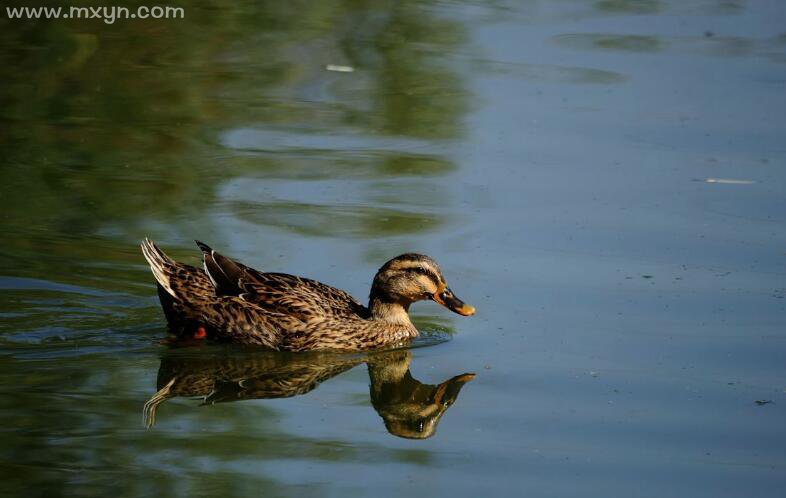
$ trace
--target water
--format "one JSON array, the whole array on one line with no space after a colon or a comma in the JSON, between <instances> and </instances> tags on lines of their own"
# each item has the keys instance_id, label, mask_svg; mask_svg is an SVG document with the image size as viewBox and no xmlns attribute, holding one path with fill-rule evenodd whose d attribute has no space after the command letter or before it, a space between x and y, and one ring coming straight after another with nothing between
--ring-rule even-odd
<instances>
[{"instance_id":1,"label":"water","mask_svg":"<svg viewBox=\"0 0 786 498\"><path fill-rule=\"evenodd\" d=\"M0 21L0 138L3 204L0 270L1 488L4 496L478 496L780 496L786 491L786 333L786 30L782 2L629 0L534 2L345 2L287 6L280 2L188 5L183 21ZM439 261L452 288L479 312L465 319L425 302L412 308L425 337L413 350L376 356L282 355L231 348L168 348L151 275L136 245L148 235L179 259L197 262L196 237L255 267L318 278L364 299L377 266L399 252L419 250ZM173 378L180 379L156 409L153 427L143 425L143 405ZM440 383L459 378L462 387L440 390ZM327 71L328 64L355 68L353 72Z\"/></svg>"}]
</instances>

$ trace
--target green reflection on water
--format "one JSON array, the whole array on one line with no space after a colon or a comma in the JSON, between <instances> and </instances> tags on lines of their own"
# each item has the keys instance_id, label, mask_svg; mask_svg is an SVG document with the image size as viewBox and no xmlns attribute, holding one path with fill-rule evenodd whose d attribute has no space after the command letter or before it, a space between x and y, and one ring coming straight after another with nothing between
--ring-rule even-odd
<instances>
[{"instance_id":1,"label":"green reflection on water","mask_svg":"<svg viewBox=\"0 0 786 498\"><path fill-rule=\"evenodd\" d=\"M555 41L561 45L584 50L602 50L641 53L656 53L669 52L683 54L687 53L721 57L744 57L756 52L769 56L774 44L770 40L758 41L742 37L731 37L717 36L708 30L703 36L687 37L689 36L673 37L642 35L606 34L592 33L567 34L554 37Z\"/></svg>"},{"instance_id":2,"label":"green reflection on water","mask_svg":"<svg viewBox=\"0 0 786 498\"><path fill-rule=\"evenodd\" d=\"M303 154L295 158L278 157L274 155L248 154L230 158L223 162L231 171L259 178L301 180L370 179L378 179L416 176L421 177L442 176L452 172L457 168L454 163L438 156L387 151L370 151L363 153L344 154L338 153Z\"/></svg>"},{"instance_id":3,"label":"green reflection on water","mask_svg":"<svg viewBox=\"0 0 786 498\"><path fill-rule=\"evenodd\" d=\"M267 226L280 228L303 235L333 237L354 237L365 238L417 233L435 230L443 223L443 218L425 213L419 213L380 207L372 207L352 205L347 206L288 202L263 203L258 202L253 204L237 203L232 206L234 215L239 219L251 222L261 227Z\"/></svg>"},{"instance_id":4,"label":"green reflection on water","mask_svg":"<svg viewBox=\"0 0 786 498\"><path fill-rule=\"evenodd\" d=\"M161 320L148 269L142 263L136 242L147 233L176 235L197 226L209 227L212 214L250 220L262 231L274 226L293 239L309 236L364 239L439 231L451 218L435 209L416 188L404 202L389 196L400 177L431 182L428 197L447 209L452 201L438 179L457 171L456 163L439 153L439 140L460 138L469 97L461 77L443 60L465 42L463 26L441 15L434 2L360 2L233 2L200 1L187 4L185 20L103 23L99 21L23 22L0 18L0 58L4 81L0 89L0 192L5 208L0 224L4 237L0 253L1 281L0 372L8 389L0 401L0 412L5 430L0 479L10 494L33 496L177 495L194 493L279 495L296 489L299 496L318 495L322 486L313 482L287 487L277 476L260 472L260 463L293 460L430 464L430 452L297 435L280 427L277 410L258 403L247 409L188 409L171 427L145 431L138 426L141 402L151 394ZM249 178L298 181L360 179L361 204L349 205L303 197L269 200L219 198L222 186ZM225 147L220 137L231 130L285 127L296 138L339 129L349 138L326 151L313 148L271 150L257 142L250 152ZM351 64L356 72L342 75L325 71L326 64ZM171 254L178 259L192 251L175 248ZM450 323L434 324L434 331L446 331ZM193 438L195 427L207 430Z\"/></svg>"},{"instance_id":5,"label":"green reflection on water","mask_svg":"<svg viewBox=\"0 0 786 498\"><path fill-rule=\"evenodd\" d=\"M643 52L655 52L662 49L662 43L657 37L651 36L630 35L606 36L600 35L592 38L593 45L597 48L628 51Z\"/></svg>"},{"instance_id":6,"label":"green reflection on water","mask_svg":"<svg viewBox=\"0 0 786 498\"><path fill-rule=\"evenodd\" d=\"M588 84L612 84L624 82L627 77L617 72L593 68L589 68L543 64L515 63L503 63L484 60L472 61L486 72L493 74L511 75L528 80L561 83Z\"/></svg>"},{"instance_id":7,"label":"green reflection on water","mask_svg":"<svg viewBox=\"0 0 786 498\"><path fill-rule=\"evenodd\" d=\"M426 449L410 448L395 449L372 443L362 443L297 435L282 419L279 410L262 402L244 401L246 408L231 411L217 406L201 407L193 401L159 407L159 425L147 431L140 427L141 402L155 391L154 380L139 370L158 371L158 386L176 379L170 396L209 396L204 402L237 401L302 394L335 375L362 362L368 362L370 406L368 401L360 409L374 408L390 431L404 437L432 436L440 419L457 398L462 386L471 379L471 375L458 376L436 385L425 384L413 378L409 369L411 354L405 351L386 352L361 358L346 356L304 355L288 359L265 352L176 350L164 353L160 363L146 358L133 369L128 365L134 358L125 354L113 359L90 356L59 360L57 365L0 357L0 372L9 387L0 401L0 412L6 428L0 470L5 490L16 493L26 491L28 496L58 496L63 483L69 483L69 491L83 495L100 495L113 488L126 494L173 493L181 483L191 489L241 478L269 490L281 486L259 463L285 460L386 464L394 462L431 466L430 454ZM311 382L299 382L317 371Z\"/></svg>"},{"instance_id":8,"label":"green reflection on water","mask_svg":"<svg viewBox=\"0 0 786 498\"><path fill-rule=\"evenodd\" d=\"M610 12L617 12L639 14L648 14L657 13L663 10L664 6L662 1L657 0L603 0L596 3L596 7L600 10Z\"/></svg>"},{"instance_id":9,"label":"green reflection on water","mask_svg":"<svg viewBox=\"0 0 786 498\"><path fill-rule=\"evenodd\" d=\"M0 96L0 117L7 126L0 137L1 167L7 181L0 188L8 209L0 224L7 237L5 251L14 254L14 261L3 266L6 273L31 264L39 266L27 275L72 273L57 267L69 251L90 252L91 245L78 244L77 238L99 237L94 254L116 253L115 240L134 240L144 233L150 217L165 223L183 216L193 217L213 203L216 187L228 178L282 167L288 177L333 177L364 170L375 176L442 175L456 169L449 159L429 154L384 154L369 161L353 157L353 151L338 151L324 161L294 153L282 163L228 153L215 140L220 130L251 124L258 126L288 124L291 128L349 126L360 136L399 135L423 138L452 138L458 136L467 102L460 78L433 55L448 53L464 41L461 25L442 18L424 3L378 4L374 2L325 3L305 9L271 3L240 3L228 5L201 2L187 7L188 15L177 22L125 22L112 25L87 21L23 23L2 19L0 62L6 70ZM371 236L435 229L441 223L428 213L396 212L370 204L357 216L334 216L335 235ZM322 98L313 98L314 88L336 76L324 70L325 63L348 62L356 67L356 73L341 76ZM333 214L304 198L297 208L281 207L286 213L315 211L318 219ZM333 100L330 94L350 84L357 88L358 102ZM300 234L312 234L307 222L273 221ZM365 26L360 32L342 19L353 19ZM43 245L50 248L46 257L35 258Z\"/></svg>"}]
</instances>

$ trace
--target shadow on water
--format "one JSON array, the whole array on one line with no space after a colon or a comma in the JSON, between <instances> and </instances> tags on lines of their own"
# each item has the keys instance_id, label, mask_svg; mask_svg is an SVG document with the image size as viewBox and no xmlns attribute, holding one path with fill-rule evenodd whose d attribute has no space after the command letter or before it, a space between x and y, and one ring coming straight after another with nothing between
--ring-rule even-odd
<instances>
[{"instance_id":1,"label":"shadow on water","mask_svg":"<svg viewBox=\"0 0 786 498\"><path fill-rule=\"evenodd\" d=\"M475 377L471 372L457 375L437 385L425 384L414 378L410 372L411 352L399 350L358 355L331 353L309 353L291 354L264 351L242 352L225 350L195 352L175 349L169 351L162 357L157 378L157 392L144 404L143 421L147 428L153 427L161 404L168 399L179 397L202 397L202 405L256 399L286 398L305 394L315 389L318 385L363 363L367 365L370 384L370 397L372 406L383 420L389 434L410 439L424 439L433 435L442 416L456 400L462 387Z\"/></svg>"}]
</instances>

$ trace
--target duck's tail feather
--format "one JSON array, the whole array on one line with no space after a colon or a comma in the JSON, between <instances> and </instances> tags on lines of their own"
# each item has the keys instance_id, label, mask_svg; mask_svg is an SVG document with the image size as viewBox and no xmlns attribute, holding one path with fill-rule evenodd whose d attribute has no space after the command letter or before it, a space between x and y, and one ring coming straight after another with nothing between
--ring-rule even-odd
<instances>
[{"instance_id":1,"label":"duck's tail feather","mask_svg":"<svg viewBox=\"0 0 786 498\"><path fill-rule=\"evenodd\" d=\"M245 266L218 253L209 246L197 240L196 243L203 253L204 270L213 284L217 295L239 295L242 291L239 285L239 281L244 275Z\"/></svg>"},{"instance_id":2,"label":"duck's tail feather","mask_svg":"<svg viewBox=\"0 0 786 498\"><path fill-rule=\"evenodd\" d=\"M144 256L151 268L151 270L157 282L167 293L173 297L177 297L171 285L170 276L172 267L173 269L176 263L161 250L149 239L145 238L144 242L140 245Z\"/></svg>"}]
</instances>

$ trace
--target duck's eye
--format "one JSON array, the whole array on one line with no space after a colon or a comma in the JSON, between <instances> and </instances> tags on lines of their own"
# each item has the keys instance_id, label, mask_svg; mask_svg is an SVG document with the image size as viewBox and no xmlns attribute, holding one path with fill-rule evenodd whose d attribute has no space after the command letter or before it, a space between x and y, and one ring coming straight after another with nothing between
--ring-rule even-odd
<instances>
[{"instance_id":1,"label":"duck's eye","mask_svg":"<svg viewBox=\"0 0 786 498\"><path fill-rule=\"evenodd\" d=\"M424 267L420 266L419 267L415 267L414 270L416 273L425 274L427 273L427 271Z\"/></svg>"}]
</instances>

